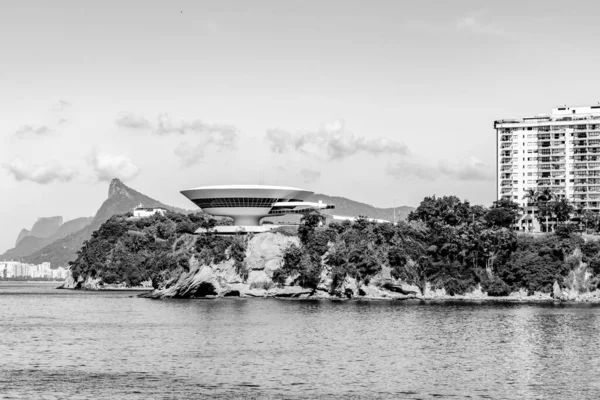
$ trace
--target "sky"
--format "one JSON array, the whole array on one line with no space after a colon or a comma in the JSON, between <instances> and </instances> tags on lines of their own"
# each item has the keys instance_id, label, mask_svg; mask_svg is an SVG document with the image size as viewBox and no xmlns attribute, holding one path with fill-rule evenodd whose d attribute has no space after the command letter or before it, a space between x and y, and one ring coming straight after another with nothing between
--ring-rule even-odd
<instances>
[{"instance_id":1,"label":"sky","mask_svg":"<svg viewBox=\"0 0 600 400\"><path fill-rule=\"evenodd\" d=\"M251 1L28 1L1 3L0 9L0 252L12 247L21 228L30 228L38 217L61 215L67 220L94 214L107 196L109 181L116 176L131 187L164 203L190 209L196 207L178 192L186 188L217 184L274 184L295 186L385 207L417 204L427 195L456 195L477 204L490 205L495 195L495 120L547 113L555 106L596 104L600 99L600 53L596 51L599 32L600 3L589 1L562 2L546 1L355 1L349 0Z\"/></svg>"}]
</instances>

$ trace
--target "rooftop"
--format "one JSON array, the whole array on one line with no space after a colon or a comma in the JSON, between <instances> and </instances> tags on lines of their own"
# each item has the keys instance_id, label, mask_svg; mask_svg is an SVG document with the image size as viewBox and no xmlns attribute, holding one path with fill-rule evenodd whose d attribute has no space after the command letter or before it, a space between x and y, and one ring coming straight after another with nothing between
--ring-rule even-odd
<instances>
[{"instance_id":1,"label":"rooftop","mask_svg":"<svg viewBox=\"0 0 600 400\"><path fill-rule=\"evenodd\" d=\"M213 186L205 186L187 189L185 190L202 190L225 189L250 189L279 190L302 191L305 189L301 189L292 187L283 186L261 185L217 185Z\"/></svg>"},{"instance_id":2,"label":"rooftop","mask_svg":"<svg viewBox=\"0 0 600 400\"><path fill-rule=\"evenodd\" d=\"M497 128L519 126L538 126L547 123L562 125L568 125L573 123L572 121L588 120L593 119L600 119L600 104L596 105L586 106L579 106L571 107L566 105L561 107L553 108L551 114L541 114L520 118L502 119L494 121L494 127Z\"/></svg>"}]
</instances>

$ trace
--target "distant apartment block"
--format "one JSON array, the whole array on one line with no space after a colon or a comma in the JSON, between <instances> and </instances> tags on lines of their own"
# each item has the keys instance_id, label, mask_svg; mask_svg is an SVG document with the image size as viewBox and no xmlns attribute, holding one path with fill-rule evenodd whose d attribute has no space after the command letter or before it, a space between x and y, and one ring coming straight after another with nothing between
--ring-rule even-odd
<instances>
[{"instance_id":1,"label":"distant apartment block","mask_svg":"<svg viewBox=\"0 0 600 400\"><path fill-rule=\"evenodd\" d=\"M554 108L551 114L539 115L516 119L506 119L494 121L497 138L497 199L507 198L523 206L527 206L527 200L523 198L529 189L542 190L549 189L558 197L565 197L577 207L586 207L594 211L600 211L600 105L580 107L564 107Z\"/></svg>"},{"instance_id":2,"label":"distant apartment block","mask_svg":"<svg viewBox=\"0 0 600 400\"><path fill-rule=\"evenodd\" d=\"M0 261L0 279L21 278L34 278L57 279L65 279L70 273L69 269L60 267L56 269L51 269L51 264L48 262L36 265L18 262L19 261Z\"/></svg>"}]
</instances>

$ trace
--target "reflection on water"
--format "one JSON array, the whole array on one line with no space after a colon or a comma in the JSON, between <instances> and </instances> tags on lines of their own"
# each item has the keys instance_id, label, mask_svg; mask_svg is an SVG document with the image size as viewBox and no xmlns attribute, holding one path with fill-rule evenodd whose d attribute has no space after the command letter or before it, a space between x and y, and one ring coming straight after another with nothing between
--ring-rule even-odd
<instances>
[{"instance_id":1,"label":"reflection on water","mask_svg":"<svg viewBox=\"0 0 600 400\"><path fill-rule=\"evenodd\" d=\"M384 302L283 301L255 299L186 300L154 301L135 297L137 293L119 292L79 292L54 290L56 284L0 283L0 395L4 398L78 398L82 399L195 398L206 396L221 398L465 398L596 398L600 385L600 308L587 305Z\"/></svg>"}]
</instances>

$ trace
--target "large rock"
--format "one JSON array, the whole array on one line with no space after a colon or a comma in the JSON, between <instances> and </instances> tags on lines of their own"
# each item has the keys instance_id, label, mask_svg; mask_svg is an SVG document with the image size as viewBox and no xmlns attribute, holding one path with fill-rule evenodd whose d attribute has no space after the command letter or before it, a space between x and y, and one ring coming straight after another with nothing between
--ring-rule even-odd
<instances>
[{"instance_id":1,"label":"large rock","mask_svg":"<svg viewBox=\"0 0 600 400\"><path fill-rule=\"evenodd\" d=\"M283 253L285 249L291 244L299 244L299 240L297 237L285 236L279 233L267 233L256 235L249 241L246 256L246 267L251 271L263 271L268 278L272 278L273 272L281 266Z\"/></svg>"}]
</instances>

